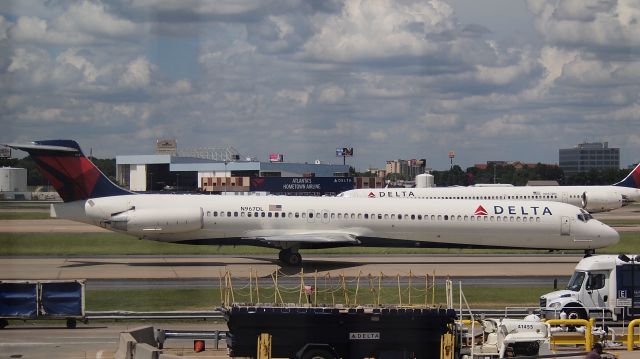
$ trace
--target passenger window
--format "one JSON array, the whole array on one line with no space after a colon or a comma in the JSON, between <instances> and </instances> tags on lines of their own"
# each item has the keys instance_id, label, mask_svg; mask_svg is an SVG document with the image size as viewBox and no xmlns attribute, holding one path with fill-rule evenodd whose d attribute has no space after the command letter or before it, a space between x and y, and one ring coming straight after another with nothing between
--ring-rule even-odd
<instances>
[{"instance_id":1,"label":"passenger window","mask_svg":"<svg viewBox=\"0 0 640 359\"><path fill-rule=\"evenodd\" d=\"M438 220L442 220L442 215L438 215L437 218Z\"/></svg>"},{"instance_id":2,"label":"passenger window","mask_svg":"<svg viewBox=\"0 0 640 359\"><path fill-rule=\"evenodd\" d=\"M238 212L234 212L234 217L238 217Z\"/></svg>"},{"instance_id":3,"label":"passenger window","mask_svg":"<svg viewBox=\"0 0 640 359\"><path fill-rule=\"evenodd\" d=\"M327 219L328 217L328 213L324 212L326 213L323 213L323 218Z\"/></svg>"},{"instance_id":4,"label":"passenger window","mask_svg":"<svg viewBox=\"0 0 640 359\"><path fill-rule=\"evenodd\" d=\"M384 219L389 219L389 215L387 214L385 214L384 217Z\"/></svg>"},{"instance_id":5,"label":"passenger window","mask_svg":"<svg viewBox=\"0 0 640 359\"><path fill-rule=\"evenodd\" d=\"M271 218L272 218L273 213L272 212L268 212L268 217Z\"/></svg>"},{"instance_id":6,"label":"passenger window","mask_svg":"<svg viewBox=\"0 0 640 359\"><path fill-rule=\"evenodd\" d=\"M250 212L248 212L247 215L248 217L252 217L252 213Z\"/></svg>"},{"instance_id":7,"label":"passenger window","mask_svg":"<svg viewBox=\"0 0 640 359\"><path fill-rule=\"evenodd\" d=\"M382 214L378 214L378 218L379 220L382 219Z\"/></svg>"},{"instance_id":8,"label":"passenger window","mask_svg":"<svg viewBox=\"0 0 640 359\"><path fill-rule=\"evenodd\" d=\"M240 212L240 216L243 217L245 217L245 212Z\"/></svg>"},{"instance_id":9,"label":"passenger window","mask_svg":"<svg viewBox=\"0 0 640 359\"><path fill-rule=\"evenodd\" d=\"M422 220L422 215L418 215L417 218L418 220Z\"/></svg>"},{"instance_id":10,"label":"passenger window","mask_svg":"<svg viewBox=\"0 0 640 359\"><path fill-rule=\"evenodd\" d=\"M310 212L309 214L309 218L314 218L314 213Z\"/></svg>"},{"instance_id":11,"label":"passenger window","mask_svg":"<svg viewBox=\"0 0 640 359\"><path fill-rule=\"evenodd\" d=\"M299 218L300 216L299 212L295 212L295 218Z\"/></svg>"},{"instance_id":12,"label":"passenger window","mask_svg":"<svg viewBox=\"0 0 640 359\"><path fill-rule=\"evenodd\" d=\"M231 217L232 215L230 211L228 212L227 213L227 217Z\"/></svg>"},{"instance_id":13,"label":"passenger window","mask_svg":"<svg viewBox=\"0 0 640 359\"><path fill-rule=\"evenodd\" d=\"M207 211L207 216L210 217L211 215L211 211Z\"/></svg>"},{"instance_id":14,"label":"passenger window","mask_svg":"<svg viewBox=\"0 0 640 359\"><path fill-rule=\"evenodd\" d=\"M364 216L365 219L368 219L369 217L369 215L365 213Z\"/></svg>"},{"instance_id":15,"label":"passenger window","mask_svg":"<svg viewBox=\"0 0 640 359\"><path fill-rule=\"evenodd\" d=\"M265 212L261 212L261 217L265 218L264 217L266 216Z\"/></svg>"}]
</instances>

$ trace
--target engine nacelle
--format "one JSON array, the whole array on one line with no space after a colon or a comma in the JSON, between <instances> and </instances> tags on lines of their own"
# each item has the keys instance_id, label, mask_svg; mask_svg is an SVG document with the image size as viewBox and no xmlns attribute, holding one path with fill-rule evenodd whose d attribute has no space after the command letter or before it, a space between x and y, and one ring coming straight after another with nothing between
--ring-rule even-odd
<instances>
[{"instance_id":1,"label":"engine nacelle","mask_svg":"<svg viewBox=\"0 0 640 359\"><path fill-rule=\"evenodd\" d=\"M150 209L132 209L115 215L105 222L107 228L139 235L151 235L165 233L169 234L195 231L203 228L203 210L198 206L193 208Z\"/></svg>"},{"instance_id":2,"label":"engine nacelle","mask_svg":"<svg viewBox=\"0 0 640 359\"><path fill-rule=\"evenodd\" d=\"M591 213L607 211L617 209L623 207L623 198L621 194L612 192L591 192L587 191L582 194L582 207L586 210Z\"/></svg>"}]
</instances>

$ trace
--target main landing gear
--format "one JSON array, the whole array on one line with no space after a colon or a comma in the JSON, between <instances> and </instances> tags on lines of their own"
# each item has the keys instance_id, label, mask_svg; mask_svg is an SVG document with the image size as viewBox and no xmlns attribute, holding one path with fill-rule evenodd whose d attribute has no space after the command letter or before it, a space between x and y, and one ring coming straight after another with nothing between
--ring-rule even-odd
<instances>
[{"instance_id":1,"label":"main landing gear","mask_svg":"<svg viewBox=\"0 0 640 359\"><path fill-rule=\"evenodd\" d=\"M285 248L287 249L282 249L279 253L279 260L284 264L290 266L299 266L302 264L302 260L301 256L298 252L297 249L289 248Z\"/></svg>"},{"instance_id":2,"label":"main landing gear","mask_svg":"<svg viewBox=\"0 0 640 359\"><path fill-rule=\"evenodd\" d=\"M584 251L584 258L590 257L591 256L595 254L595 249L587 249L585 250Z\"/></svg>"}]
</instances>

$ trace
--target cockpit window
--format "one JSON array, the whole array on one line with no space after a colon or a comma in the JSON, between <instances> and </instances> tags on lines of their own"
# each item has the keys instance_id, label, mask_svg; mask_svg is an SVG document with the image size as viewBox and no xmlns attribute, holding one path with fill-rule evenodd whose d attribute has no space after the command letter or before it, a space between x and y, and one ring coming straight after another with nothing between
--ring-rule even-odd
<instances>
[{"instance_id":1,"label":"cockpit window","mask_svg":"<svg viewBox=\"0 0 640 359\"><path fill-rule=\"evenodd\" d=\"M593 219L592 215L586 211L581 209L580 212L581 210L580 214L577 215L577 217L580 221L585 222L590 221L588 220Z\"/></svg>"},{"instance_id":2,"label":"cockpit window","mask_svg":"<svg viewBox=\"0 0 640 359\"><path fill-rule=\"evenodd\" d=\"M575 271L577 272L574 272L568 284L566 289L572 291L579 291L584 281L585 276L585 272Z\"/></svg>"}]
</instances>

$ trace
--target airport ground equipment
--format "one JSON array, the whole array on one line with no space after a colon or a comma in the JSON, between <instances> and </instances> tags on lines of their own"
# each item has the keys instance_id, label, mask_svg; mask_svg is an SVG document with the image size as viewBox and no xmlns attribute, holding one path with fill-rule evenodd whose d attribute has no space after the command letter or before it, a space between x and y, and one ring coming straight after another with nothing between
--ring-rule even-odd
<instances>
[{"instance_id":1,"label":"airport ground equipment","mask_svg":"<svg viewBox=\"0 0 640 359\"><path fill-rule=\"evenodd\" d=\"M599 318L610 319L614 321L631 319L640 317L640 255L600 255L583 258L576 266L573 274L565 290L551 292L540 297L540 307L542 315L549 319L560 318L565 315L567 319L576 319Z\"/></svg>"},{"instance_id":2,"label":"airport ground equipment","mask_svg":"<svg viewBox=\"0 0 640 359\"><path fill-rule=\"evenodd\" d=\"M1 280L0 285L0 328L5 327L10 319L29 320L52 319L65 319L67 328L75 328L77 320L86 321L85 308L85 280L51 280L33 281Z\"/></svg>"},{"instance_id":3,"label":"airport ground equipment","mask_svg":"<svg viewBox=\"0 0 640 359\"><path fill-rule=\"evenodd\" d=\"M263 332L271 335L272 357L331 359L340 358L390 357L399 358L439 358L443 354L451 354L458 349L452 347L457 341L451 339L451 334L455 336L456 330L454 322L456 315L454 310L437 309L355 308L344 309L313 307L257 307L233 306L225 310L225 316L229 329L227 344L230 357L256 357L257 339ZM443 342L449 343L450 347L442 347Z\"/></svg>"},{"instance_id":4,"label":"airport ground equipment","mask_svg":"<svg viewBox=\"0 0 640 359\"><path fill-rule=\"evenodd\" d=\"M541 321L537 316L530 316L524 319L485 319L477 323L480 330L478 336L474 330L473 341L461 349L462 359L475 358L499 358L525 356L530 357L552 354L551 347L551 332L549 324Z\"/></svg>"}]
</instances>

